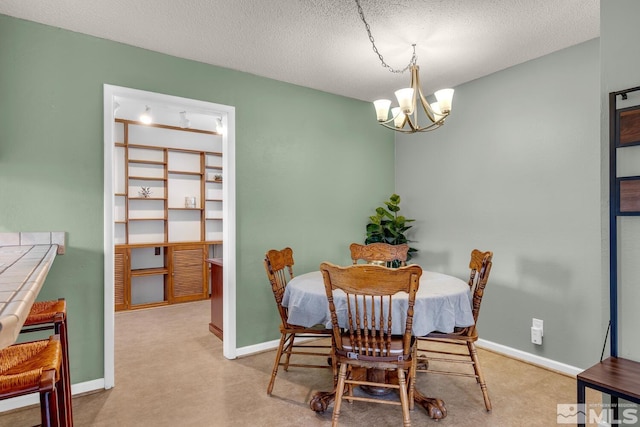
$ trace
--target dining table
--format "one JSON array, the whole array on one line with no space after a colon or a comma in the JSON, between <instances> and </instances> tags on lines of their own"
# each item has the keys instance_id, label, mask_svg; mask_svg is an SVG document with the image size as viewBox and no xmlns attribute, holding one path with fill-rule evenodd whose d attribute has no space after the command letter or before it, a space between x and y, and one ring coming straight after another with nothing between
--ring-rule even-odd
<instances>
[{"instance_id":1,"label":"dining table","mask_svg":"<svg viewBox=\"0 0 640 427\"><path fill-rule=\"evenodd\" d=\"M415 300L412 332L414 336L424 336L434 331L445 332L453 332L454 328L472 326L474 322L471 303L472 296L468 283L456 277L437 272L423 270ZM323 325L327 328L332 328L331 317L323 277L320 271L313 271L293 277L287 285L283 298L282 305L287 307L289 323L307 327ZM428 397L415 390L414 402L425 408L432 419L439 419L446 417L446 408L443 399ZM335 390L330 392L317 392L310 401L311 409L317 412L324 412L335 397ZM394 313L404 313L408 304L408 294L399 294L394 297ZM347 296L339 290L334 293L334 301L336 305L344 304ZM340 324L341 328L347 326Z\"/></svg>"}]
</instances>

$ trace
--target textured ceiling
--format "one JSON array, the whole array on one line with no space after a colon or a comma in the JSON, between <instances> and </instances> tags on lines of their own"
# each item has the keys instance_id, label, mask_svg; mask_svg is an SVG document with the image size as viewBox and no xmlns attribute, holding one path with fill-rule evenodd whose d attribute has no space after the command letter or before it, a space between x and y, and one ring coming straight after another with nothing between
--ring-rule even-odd
<instances>
[{"instance_id":1,"label":"textured ceiling","mask_svg":"<svg viewBox=\"0 0 640 427\"><path fill-rule=\"evenodd\" d=\"M0 13L164 53L275 79L332 93L369 101L381 97L391 97L394 90L409 85L410 74L393 74L383 68L372 48L354 0L32 0L0 0ZM392 68L404 68L412 56L411 44L415 43L423 88L427 94L443 87L452 87L546 54L599 36L599 0L360 0L379 51Z\"/></svg>"}]
</instances>

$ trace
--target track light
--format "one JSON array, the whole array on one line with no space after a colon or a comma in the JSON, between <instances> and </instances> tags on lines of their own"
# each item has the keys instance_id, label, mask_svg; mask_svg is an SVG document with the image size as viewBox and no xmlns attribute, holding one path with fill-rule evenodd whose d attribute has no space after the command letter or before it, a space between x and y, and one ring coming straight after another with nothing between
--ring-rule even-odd
<instances>
[{"instance_id":1,"label":"track light","mask_svg":"<svg viewBox=\"0 0 640 427\"><path fill-rule=\"evenodd\" d=\"M141 114L139 118L142 123L145 124L149 124L153 122L153 120L150 107L147 105L144 107L146 107L145 111Z\"/></svg>"},{"instance_id":2,"label":"track light","mask_svg":"<svg viewBox=\"0 0 640 427\"><path fill-rule=\"evenodd\" d=\"M216 120L215 131L220 134L222 134L224 129L223 125L222 120L221 118L216 118Z\"/></svg>"},{"instance_id":3,"label":"track light","mask_svg":"<svg viewBox=\"0 0 640 427\"><path fill-rule=\"evenodd\" d=\"M187 117L187 112L185 111L183 111L179 113L180 115L180 127L185 128L190 128L191 126L191 122Z\"/></svg>"}]
</instances>

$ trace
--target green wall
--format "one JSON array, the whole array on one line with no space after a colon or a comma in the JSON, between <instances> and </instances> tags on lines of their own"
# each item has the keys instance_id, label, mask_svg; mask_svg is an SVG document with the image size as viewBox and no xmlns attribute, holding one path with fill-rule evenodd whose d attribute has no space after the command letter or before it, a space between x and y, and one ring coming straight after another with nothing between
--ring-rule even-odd
<instances>
[{"instance_id":1,"label":"green wall","mask_svg":"<svg viewBox=\"0 0 640 427\"><path fill-rule=\"evenodd\" d=\"M394 191L394 135L376 125L371 104L239 72L229 70L0 15L0 231L67 231L67 254L56 259L39 299L65 297L68 301L72 375L74 384L103 377L103 87L104 83L236 106L237 236L237 346L242 347L278 338L278 316L262 265L265 250L290 246L294 249L297 274L316 269L321 261L349 262L348 243L364 239L364 229L369 213Z\"/></svg>"},{"instance_id":2,"label":"green wall","mask_svg":"<svg viewBox=\"0 0 640 427\"><path fill-rule=\"evenodd\" d=\"M480 338L575 367L587 368L599 360L606 327L601 301L607 297L607 287L602 284L600 146L599 40L592 40L510 68L457 87L453 103L453 112L442 129L423 135L398 137L396 157L396 191L403 196L407 215L417 219L413 236L420 251L416 259L423 267L465 277L471 250L475 248L494 251L493 267L483 301L479 322ZM531 344L530 330L533 317L544 320L543 346Z\"/></svg>"}]
</instances>

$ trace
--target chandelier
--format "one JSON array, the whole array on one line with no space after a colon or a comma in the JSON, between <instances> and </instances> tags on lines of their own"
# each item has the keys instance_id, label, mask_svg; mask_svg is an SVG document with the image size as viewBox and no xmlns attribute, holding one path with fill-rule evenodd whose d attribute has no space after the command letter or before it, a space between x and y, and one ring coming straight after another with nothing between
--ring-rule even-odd
<instances>
[{"instance_id":1,"label":"chandelier","mask_svg":"<svg viewBox=\"0 0 640 427\"><path fill-rule=\"evenodd\" d=\"M419 78L419 68L415 51L415 44L413 44L413 55L408 65L401 70L393 69L386 63L376 47L369 25L366 20L359 0L355 0L358 7L359 15L364 24L374 51L378 56L383 67L394 73L403 73L409 69L411 73L411 82L410 87L397 90L395 94L399 106L391 108L392 101L388 99L381 99L374 101L377 120L381 125L393 130L404 133L424 132L434 130L443 125L450 113L454 89L442 89L434 93L436 101L429 103L422 91ZM418 116L420 106L429 122L423 126L419 125ZM388 117L391 110L391 118Z\"/></svg>"}]
</instances>

